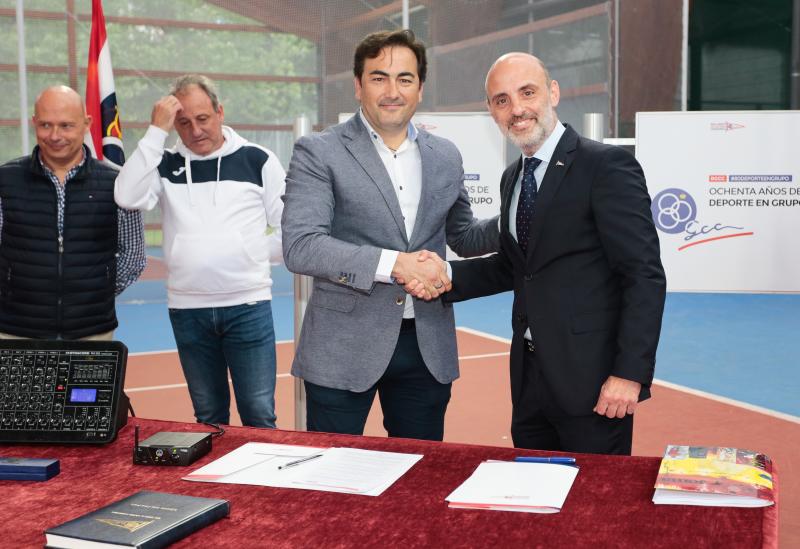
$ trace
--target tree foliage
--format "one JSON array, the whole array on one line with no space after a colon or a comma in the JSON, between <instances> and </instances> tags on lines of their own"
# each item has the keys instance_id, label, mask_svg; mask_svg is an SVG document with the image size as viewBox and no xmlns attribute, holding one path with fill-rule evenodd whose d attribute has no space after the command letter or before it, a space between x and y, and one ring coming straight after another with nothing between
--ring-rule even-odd
<instances>
[{"instance_id":1,"label":"tree foliage","mask_svg":"<svg viewBox=\"0 0 800 549\"><path fill-rule=\"evenodd\" d=\"M163 25L137 25L110 21L106 23L113 68L140 71L136 76L116 74L115 83L124 129L126 122L148 123L153 103L167 91L171 80L149 76L148 71L192 72L262 77L316 77L318 73L317 45L293 34L206 28L186 28ZM306 114L315 122L317 118L318 84L312 83L217 78L228 124L290 125L297 115ZM68 60L67 24L65 19L26 18L25 23L27 65L64 66L64 74L27 72L30 109L40 89L50 84L66 82ZM256 21L200 0L104 0L105 18L116 16L224 24L260 25ZM14 119L19 117L19 85L16 72L0 72L0 92L6 100L0 103L0 118ZM0 17L0 58L17 61L16 23L14 17ZM90 22L79 17L73 19L76 31L76 64L83 69L87 64ZM41 10L65 13L66 0L26 0L26 10ZM13 146L11 135L19 136L18 128L13 132L5 132L0 142L0 154L4 159L19 155L19 145ZM131 152L143 130L125 130L126 149ZM284 134L270 140L282 151L292 139L291 132L280 132ZM91 14L91 0L76 0L77 14ZM79 74L79 92L84 93L85 78L82 70ZM14 0L0 0L0 6L14 7ZM281 161L288 162L288 156L280 153ZM251 132L264 138L263 132Z\"/></svg>"}]
</instances>

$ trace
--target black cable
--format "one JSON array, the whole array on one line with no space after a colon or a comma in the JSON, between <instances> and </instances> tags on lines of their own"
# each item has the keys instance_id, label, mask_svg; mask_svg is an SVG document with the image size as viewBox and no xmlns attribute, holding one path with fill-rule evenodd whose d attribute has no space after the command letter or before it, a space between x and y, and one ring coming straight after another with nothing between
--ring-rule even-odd
<instances>
[{"instance_id":1,"label":"black cable","mask_svg":"<svg viewBox=\"0 0 800 549\"><path fill-rule=\"evenodd\" d=\"M130 399L124 391L122 392L121 393L121 399L123 399L127 408L127 411L130 412L131 417L136 417L135 412L132 406L131 400Z\"/></svg>"},{"instance_id":2,"label":"black cable","mask_svg":"<svg viewBox=\"0 0 800 549\"><path fill-rule=\"evenodd\" d=\"M217 430L216 432L211 433L212 437L217 437L221 436L225 433L225 429L223 428L218 424L211 423L207 422L200 422L203 424L211 427Z\"/></svg>"}]
</instances>

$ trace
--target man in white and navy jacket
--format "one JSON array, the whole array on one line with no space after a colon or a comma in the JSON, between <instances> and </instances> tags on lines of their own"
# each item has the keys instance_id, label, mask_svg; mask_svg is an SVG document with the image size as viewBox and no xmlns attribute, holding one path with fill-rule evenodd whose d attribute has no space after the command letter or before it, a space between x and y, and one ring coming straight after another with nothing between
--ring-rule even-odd
<instances>
[{"instance_id":1,"label":"man in white and navy jacket","mask_svg":"<svg viewBox=\"0 0 800 549\"><path fill-rule=\"evenodd\" d=\"M244 426L275 427L274 394L276 375L275 341L271 309L270 263L281 262L280 229L285 173L274 152L248 142L224 124L224 113L212 80L200 75L185 75L175 81L169 95L157 101L152 111L151 125L115 181L115 199L122 208L149 210L159 204L162 211L164 257L168 271L167 285L169 314L197 422L229 424L230 393L228 387L228 370L233 381L237 409ZM164 149L169 132L174 127L180 139L173 149Z\"/></svg>"}]
</instances>

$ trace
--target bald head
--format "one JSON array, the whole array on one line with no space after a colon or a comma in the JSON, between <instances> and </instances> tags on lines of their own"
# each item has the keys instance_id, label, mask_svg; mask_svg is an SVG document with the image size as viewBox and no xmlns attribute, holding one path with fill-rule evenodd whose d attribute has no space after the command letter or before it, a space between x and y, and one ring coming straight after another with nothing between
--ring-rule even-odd
<instances>
[{"instance_id":1,"label":"bald head","mask_svg":"<svg viewBox=\"0 0 800 549\"><path fill-rule=\"evenodd\" d=\"M41 104L47 108L51 108L55 107L61 110L68 109L77 109L81 115L85 115L85 106L79 94L73 89L64 85L56 85L43 89L37 97L34 107L34 117L38 114Z\"/></svg>"},{"instance_id":2,"label":"bald head","mask_svg":"<svg viewBox=\"0 0 800 549\"><path fill-rule=\"evenodd\" d=\"M560 90L557 82L551 79L549 73L540 59L527 53L513 52L504 55L497 59L488 72L485 85L486 89L488 108L500 130L528 156L533 155L546 140L554 129L557 122L555 110L560 98Z\"/></svg>"},{"instance_id":3,"label":"bald head","mask_svg":"<svg viewBox=\"0 0 800 549\"><path fill-rule=\"evenodd\" d=\"M496 60L490 68L487 74L485 85L488 99L488 88L489 80L493 72L499 67L512 66L527 67L534 71L541 71L544 75L546 83L549 85L552 80L548 70L544 64L539 58L527 53L521 52L511 52L503 55Z\"/></svg>"},{"instance_id":4,"label":"bald head","mask_svg":"<svg viewBox=\"0 0 800 549\"><path fill-rule=\"evenodd\" d=\"M82 99L76 91L66 86L56 85L44 89L37 98L34 109L33 122L35 128L40 157L43 162L59 176L81 161L83 157L83 145L84 136L91 122L91 117L87 116Z\"/></svg>"}]
</instances>

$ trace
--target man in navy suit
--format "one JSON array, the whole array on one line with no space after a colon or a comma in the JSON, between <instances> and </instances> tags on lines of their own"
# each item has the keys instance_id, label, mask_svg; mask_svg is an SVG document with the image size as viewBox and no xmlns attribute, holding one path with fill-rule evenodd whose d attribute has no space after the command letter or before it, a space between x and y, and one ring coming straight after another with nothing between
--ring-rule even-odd
<instances>
[{"instance_id":1,"label":"man in navy suit","mask_svg":"<svg viewBox=\"0 0 800 549\"><path fill-rule=\"evenodd\" d=\"M560 95L559 86L539 59L523 52L501 56L487 73L486 88L489 109L500 130L522 150L522 157L506 168L501 179L501 250L492 256L452 263L454 289L443 298L454 301L514 290L511 349L512 435L516 447L630 455L634 412L638 402L649 397L665 297L666 283L644 175L635 158L624 150L585 139L559 121L555 111Z\"/></svg>"}]
</instances>

